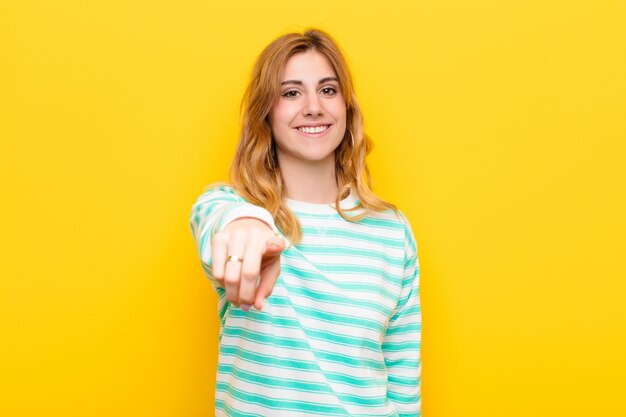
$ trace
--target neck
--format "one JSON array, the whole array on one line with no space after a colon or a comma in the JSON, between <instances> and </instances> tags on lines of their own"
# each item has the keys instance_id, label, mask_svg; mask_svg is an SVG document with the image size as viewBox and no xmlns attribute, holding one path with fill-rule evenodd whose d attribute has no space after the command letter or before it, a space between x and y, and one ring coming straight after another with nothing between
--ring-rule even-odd
<instances>
[{"instance_id":1,"label":"neck","mask_svg":"<svg viewBox=\"0 0 626 417\"><path fill-rule=\"evenodd\" d=\"M278 153L278 158L281 172L287 193L287 198L303 202L318 204L326 204L335 203L338 191L338 188L335 175L335 158L333 153L329 157L321 161L312 161L304 162L301 160L295 161L291 156Z\"/></svg>"}]
</instances>

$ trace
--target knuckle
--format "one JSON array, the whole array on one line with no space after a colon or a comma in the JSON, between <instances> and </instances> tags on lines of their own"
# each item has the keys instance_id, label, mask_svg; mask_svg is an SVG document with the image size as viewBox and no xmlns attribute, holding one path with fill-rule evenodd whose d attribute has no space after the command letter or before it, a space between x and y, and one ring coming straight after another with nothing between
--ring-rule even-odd
<instances>
[{"instance_id":1,"label":"knuckle","mask_svg":"<svg viewBox=\"0 0 626 417\"><path fill-rule=\"evenodd\" d=\"M229 234L226 232L221 231L212 236L212 243L215 247L215 245L220 245L225 244L228 242L229 238Z\"/></svg>"},{"instance_id":2,"label":"knuckle","mask_svg":"<svg viewBox=\"0 0 626 417\"><path fill-rule=\"evenodd\" d=\"M259 275L259 271L257 269L253 268L247 268L249 269L244 269L241 274L242 278L248 281L256 280L257 279Z\"/></svg>"},{"instance_id":3,"label":"knuckle","mask_svg":"<svg viewBox=\"0 0 626 417\"><path fill-rule=\"evenodd\" d=\"M252 304L254 297L254 292L246 291L244 292L240 292L239 296L239 300L243 303L248 304Z\"/></svg>"},{"instance_id":4,"label":"knuckle","mask_svg":"<svg viewBox=\"0 0 626 417\"><path fill-rule=\"evenodd\" d=\"M245 229L237 229L232 232L232 239L235 240L240 240L244 238L245 238L246 234L247 234Z\"/></svg>"},{"instance_id":5,"label":"knuckle","mask_svg":"<svg viewBox=\"0 0 626 417\"><path fill-rule=\"evenodd\" d=\"M259 225L253 229L252 232L255 238L255 239L260 240L265 238L267 233L266 234L266 230L264 230L263 226Z\"/></svg>"},{"instance_id":6,"label":"knuckle","mask_svg":"<svg viewBox=\"0 0 626 417\"><path fill-rule=\"evenodd\" d=\"M223 277L223 281L228 285L233 285L238 283L239 282L239 278L235 276L231 275L227 275Z\"/></svg>"},{"instance_id":7,"label":"knuckle","mask_svg":"<svg viewBox=\"0 0 626 417\"><path fill-rule=\"evenodd\" d=\"M246 304L251 305L253 304L253 300L251 298L247 297L244 298L240 297L240 304Z\"/></svg>"}]
</instances>

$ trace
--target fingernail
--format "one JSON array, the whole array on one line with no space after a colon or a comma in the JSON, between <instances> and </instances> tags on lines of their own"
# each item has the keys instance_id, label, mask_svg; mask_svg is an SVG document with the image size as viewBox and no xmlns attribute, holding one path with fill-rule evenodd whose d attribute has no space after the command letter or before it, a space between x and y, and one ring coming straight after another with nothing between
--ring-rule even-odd
<instances>
[{"instance_id":1,"label":"fingernail","mask_svg":"<svg viewBox=\"0 0 626 417\"><path fill-rule=\"evenodd\" d=\"M265 301L265 299L262 299L260 305L260 309L262 309L264 305Z\"/></svg>"},{"instance_id":2,"label":"fingernail","mask_svg":"<svg viewBox=\"0 0 626 417\"><path fill-rule=\"evenodd\" d=\"M241 304L241 309L247 312L250 308L250 305L244 304L242 306Z\"/></svg>"}]
</instances>

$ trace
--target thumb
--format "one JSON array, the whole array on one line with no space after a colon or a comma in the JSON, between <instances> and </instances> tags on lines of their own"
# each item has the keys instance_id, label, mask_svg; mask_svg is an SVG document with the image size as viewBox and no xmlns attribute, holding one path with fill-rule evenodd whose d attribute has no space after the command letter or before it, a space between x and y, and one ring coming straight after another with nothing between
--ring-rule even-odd
<instances>
[{"instance_id":1,"label":"thumb","mask_svg":"<svg viewBox=\"0 0 626 417\"><path fill-rule=\"evenodd\" d=\"M277 235L272 235L266 242L265 247L263 253L264 256L268 255L269 256L275 256L279 254L284 250L285 246L285 240Z\"/></svg>"}]
</instances>

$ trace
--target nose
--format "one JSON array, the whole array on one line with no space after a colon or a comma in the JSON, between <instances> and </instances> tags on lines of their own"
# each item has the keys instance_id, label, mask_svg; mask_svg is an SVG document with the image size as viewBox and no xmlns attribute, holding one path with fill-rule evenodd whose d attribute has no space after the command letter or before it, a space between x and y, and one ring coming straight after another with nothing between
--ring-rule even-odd
<instances>
[{"instance_id":1,"label":"nose","mask_svg":"<svg viewBox=\"0 0 626 417\"><path fill-rule=\"evenodd\" d=\"M309 94L306 99L304 105L304 110L305 115L309 115L316 116L321 115L323 111L323 107L320 98L317 94Z\"/></svg>"}]
</instances>

